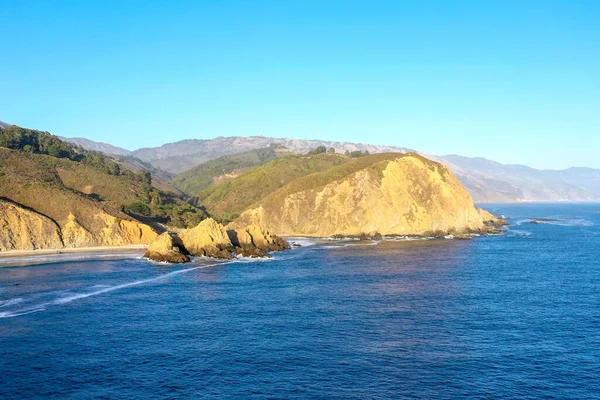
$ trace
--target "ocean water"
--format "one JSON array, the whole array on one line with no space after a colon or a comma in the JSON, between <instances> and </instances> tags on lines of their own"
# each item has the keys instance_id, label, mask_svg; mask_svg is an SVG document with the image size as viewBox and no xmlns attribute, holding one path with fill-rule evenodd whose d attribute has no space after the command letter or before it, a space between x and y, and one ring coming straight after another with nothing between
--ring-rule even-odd
<instances>
[{"instance_id":1,"label":"ocean water","mask_svg":"<svg viewBox=\"0 0 600 400\"><path fill-rule=\"evenodd\" d=\"M36 261L37 265L0 268L0 399L43 398L258 398L323 399L416 398L439 399L474 398L515 398L600 399L600 204L489 205L490 210L511 217L512 226L502 236L478 237L471 241L441 240L362 242L352 241L304 242L304 247L275 255L274 260L222 262L196 259L193 264L170 266L153 263L128 254L93 256L55 256ZM530 224L530 218L548 218L542 224ZM31 259L9 261L18 264L31 264Z\"/></svg>"}]
</instances>

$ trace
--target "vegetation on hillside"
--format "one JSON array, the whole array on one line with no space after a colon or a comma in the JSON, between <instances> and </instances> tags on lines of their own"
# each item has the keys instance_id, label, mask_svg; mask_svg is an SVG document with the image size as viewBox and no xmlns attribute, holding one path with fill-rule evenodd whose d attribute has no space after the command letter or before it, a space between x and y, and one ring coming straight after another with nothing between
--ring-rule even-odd
<instances>
[{"instance_id":1,"label":"vegetation on hillside","mask_svg":"<svg viewBox=\"0 0 600 400\"><path fill-rule=\"evenodd\" d=\"M366 156L370 155L370 154L368 150L364 151L364 152L360 150L352 151L346 150L344 154L345 154L345 156L353 158L357 158Z\"/></svg>"},{"instance_id":2,"label":"vegetation on hillside","mask_svg":"<svg viewBox=\"0 0 600 400\"><path fill-rule=\"evenodd\" d=\"M347 160L347 162L329 169L300 177L292 181L288 184L273 192L261 200L273 202L274 201L284 202L282 201L291 194L307 190L312 190L317 191L321 189L326 185L332 182L343 179L361 170L370 169L380 174L387 165L389 161L397 159L407 155L399 153L380 153ZM415 153L408 153L413 155Z\"/></svg>"},{"instance_id":3,"label":"vegetation on hillside","mask_svg":"<svg viewBox=\"0 0 600 400\"><path fill-rule=\"evenodd\" d=\"M325 153L314 155L290 155L273 160L257 168L243 174L222 184L212 185L201 191L194 199L194 204L201 205L212 215L225 222L232 220L250 205L265 197L276 190L299 178L341 165L350 160L342 155Z\"/></svg>"},{"instance_id":4,"label":"vegetation on hillside","mask_svg":"<svg viewBox=\"0 0 600 400\"><path fill-rule=\"evenodd\" d=\"M11 125L4 128L0 128L0 147L5 147L10 149L23 151L28 153L43 154L58 158L64 158L86 164L102 170L108 174L115 175L121 175L120 165L101 153L87 150L64 141L53 135L47 132L22 128L15 125Z\"/></svg>"},{"instance_id":5,"label":"vegetation on hillside","mask_svg":"<svg viewBox=\"0 0 600 400\"><path fill-rule=\"evenodd\" d=\"M189 195L195 195L207 187L214 183L216 179L241 170L247 171L252 168L262 165L278 157L278 152L275 147L258 149L236 154L224 156L204 163L178 175L170 183L183 192Z\"/></svg>"},{"instance_id":6,"label":"vegetation on hillside","mask_svg":"<svg viewBox=\"0 0 600 400\"><path fill-rule=\"evenodd\" d=\"M121 168L120 163L101 153L86 150L63 141L57 137L46 132L26 129L14 126L0 129L0 163L0 195L21 204L35 209L42 213L47 212L54 218L62 218L75 208L85 210L84 213L93 213L93 209L101 209L112 215L124 213L147 222L159 222L178 227L189 227L195 225L206 217L206 212L185 202L183 198L175 193L164 192L153 187L152 174L144 169L134 172L129 168Z\"/></svg>"}]
</instances>

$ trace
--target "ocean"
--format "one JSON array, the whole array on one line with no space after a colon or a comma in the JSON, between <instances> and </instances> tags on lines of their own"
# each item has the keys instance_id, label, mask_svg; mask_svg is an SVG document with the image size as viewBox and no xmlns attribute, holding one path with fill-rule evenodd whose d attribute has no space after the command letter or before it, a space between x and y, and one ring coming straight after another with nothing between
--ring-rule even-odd
<instances>
[{"instance_id":1,"label":"ocean","mask_svg":"<svg viewBox=\"0 0 600 400\"><path fill-rule=\"evenodd\" d=\"M505 234L464 240L386 240L378 242L304 240L301 248L276 254L273 259L224 262L196 258L192 264L172 266L151 262L132 254L64 255L18 259L0 259L0 265L19 264L0 268L0 399L47 398L87 399L92 398L175 398L397 399L517 398L600 399L600 204L520 204L485 206L492 212L509 216L511 225ZM533 225L531 218L545 218Z\"/></svg>"}]
</instances>

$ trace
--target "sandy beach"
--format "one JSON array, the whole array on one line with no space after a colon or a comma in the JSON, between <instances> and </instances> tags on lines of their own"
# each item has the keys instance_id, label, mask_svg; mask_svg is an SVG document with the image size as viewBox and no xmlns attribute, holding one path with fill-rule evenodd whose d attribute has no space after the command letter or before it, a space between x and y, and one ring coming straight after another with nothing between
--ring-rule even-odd
<instances>
[{"instance_id":1,"label":"sandy beach","mask_svg":"<svg viewBox=\"0 0 600 400\"><path fill-rule=\"evenodd\" d=\"M94 247L67 248L53 249L22 250L0 251L0 258L23 257L62 254L96 253L117 252L139 252L144 250L149 246L142 244L140 245L116 246Z\"/></svg>"}]
</instances>

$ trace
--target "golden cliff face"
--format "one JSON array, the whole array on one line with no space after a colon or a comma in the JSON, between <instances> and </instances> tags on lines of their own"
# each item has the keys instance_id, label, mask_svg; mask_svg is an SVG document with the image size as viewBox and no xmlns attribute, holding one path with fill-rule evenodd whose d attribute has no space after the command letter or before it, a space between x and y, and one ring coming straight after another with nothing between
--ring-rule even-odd
<instances>
[{"instance_id":1,"label":"golden cliff face","mask_svg":"<svg viewBox=\"0 0 600 400\"><path fill-rule=\"evenodd\" d=\"M66 247L70 248L104 246L120 246L138 244L148 244L158 236L151 227L138 222L122 220L105 213L99 212L92 216L93 226L84 226L72 212L61 226L56 222L46 216L13 203L0 200L0 251L11 250L53 249Z\"/></svg>"},{"instance_id":2,"label":"golden cliff face","mask_svg":"<svg viewBox=\"0 0 600 400\"><path fill-rule=\"evenodd\" d=\"M149 226L137 222L124 220L117 218L105 213L99 213L93 216L95 230L84 227L77 219L73 213L70 212L67 223L62 226L62 236L65 247L82 247L105 246L122 246L138 244L148 244L156 238L157 234Z\"/></svg>"},{"instance_id":3,"label":"golden cliff face","mask_svg":"<svg viewBox=\"0 0 600 400\"><path fill-rule=\"evenodd\" d=\"M233 225L242 226L253 224L263 226L279 235L294 235L311 236L354 235L379 233L383 235L417 235L432 231L457 232L482 229L484 225L481 215L477 211L470 196L452 173L444 166L416 155L408 154L391 161L385 161L349 175L343 179L331 182L320 188L304 190L286 195L283 201L276 196L269 196L258 205L243 212Z\"/></svg>"},{"instance_id":4,"label":"golden cliff face","mask_svg":"<svg viewBox=\"0 0 600 400\"><path fill-rule=\"evenodd\" d=\"M0 251L13 250L31 250L43 248L59 248L63 247L59 227L54 221L47 217L33 211L24 208L12 203L0 200Z\"/></svg>"}]
</instances>

